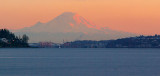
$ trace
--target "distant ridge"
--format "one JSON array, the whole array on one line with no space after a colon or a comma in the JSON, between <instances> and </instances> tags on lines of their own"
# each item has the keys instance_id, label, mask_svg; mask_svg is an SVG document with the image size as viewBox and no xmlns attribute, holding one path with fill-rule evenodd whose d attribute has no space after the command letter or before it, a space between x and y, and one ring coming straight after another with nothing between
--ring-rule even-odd
<instances>
[{"instance_id":1,"label":"distant ridge","mask_svg":"<svg viewBox=\"0 0 160 76\"><path fill-rule=\"evenodd\" d=\"M15 31L16 34L20 35L25 33L26 34L30 37L30 42L48 41L50 41L60 43L64 40L67 41L84 40L102 40L115 39L125 37L136 36L136 35L131 33L118 31L112 30L106 27L102 27L95 25L94 24L90 22L86 19L79 15L75 13L70 12L66 12L58 16L52 20L46 23L37 22L36 24L30 27L28 27L18 30Z\"/></svg>"}]
</instances>

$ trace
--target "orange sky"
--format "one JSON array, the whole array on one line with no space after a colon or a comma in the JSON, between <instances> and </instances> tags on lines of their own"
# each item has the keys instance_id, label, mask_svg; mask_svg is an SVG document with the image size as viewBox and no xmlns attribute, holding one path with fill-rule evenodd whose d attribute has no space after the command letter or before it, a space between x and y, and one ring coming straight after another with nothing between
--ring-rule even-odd
<instances>
[{"instance_id":1,"label":"orange sky","mask_svg":"<svg viewBox=\"0 0 160 76\"><path fill-rule=\"evenodd\" d=\"M0 28L19 29L25 27L27 27L33 25L37 22L39 21L43 22L47 22L64 12L73 12L77 13L82 16L91 21L97 25L102 26L106 26L112 29L130 32L142 34L160 34L160 0L0 0Z\"/></svg>"}]
</instances>

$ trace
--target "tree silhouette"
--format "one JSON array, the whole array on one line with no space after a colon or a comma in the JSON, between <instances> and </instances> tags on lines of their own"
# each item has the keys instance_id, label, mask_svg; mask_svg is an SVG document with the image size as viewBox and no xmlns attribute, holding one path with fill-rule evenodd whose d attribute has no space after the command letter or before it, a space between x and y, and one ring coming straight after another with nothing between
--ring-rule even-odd
<instances>
[{"instance_id":1,"label":"tree silhouette","mask_svg":"<svg viewBox=\"0 0 160 76\"><path fill-rule=\"evenodd\" d=\"M22 37L23 42L28 43L29 38L25 33Z\"/></svg>"},{"instance_id":2,"label":"tree silhouette","mask_svg":"<svg viewBox=\"0 0 160 76\"><path fill-rule=\"evenodd\" d=\"M23 35L21 39L20 36L18 37L13 34L13 33L6 29L0 29L0 47L5 47L3 48L8 47L12 47L10 48L15 47L29 47L28 44L29 37L27 35ZM4 40L5 40L5 41L4 42Z\"/></svg>"}]
</instances>

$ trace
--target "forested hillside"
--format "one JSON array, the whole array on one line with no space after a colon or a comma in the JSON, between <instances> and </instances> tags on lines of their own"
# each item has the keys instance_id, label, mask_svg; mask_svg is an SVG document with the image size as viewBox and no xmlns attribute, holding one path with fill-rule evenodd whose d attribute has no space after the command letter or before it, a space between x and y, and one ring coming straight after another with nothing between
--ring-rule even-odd
<instances>
[{"instance_id":1,"label":"forested hillside","mask_svg":"<svg viewBox=\"0 0 160 76\"><path fill-rule=\"evenodd\" d=\"M0 48L12 48L25 47L29 47L28 44L29 37L28 36L24 34L23 36L15 36L15 34L6 29L0 29Z\"/></svg>"}]
</instances>

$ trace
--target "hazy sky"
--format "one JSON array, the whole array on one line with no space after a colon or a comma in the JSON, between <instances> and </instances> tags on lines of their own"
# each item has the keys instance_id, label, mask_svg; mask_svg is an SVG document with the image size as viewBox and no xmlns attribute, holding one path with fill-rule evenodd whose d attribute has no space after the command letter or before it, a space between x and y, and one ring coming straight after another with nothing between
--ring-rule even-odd
<instances>
[{"instance_id":1,"label":"hazy sky","mask_svg":"<svg viewBox=\"0 0 160 76\"><path fill-rule=\"evenodd\" d=\"M119 30L136 33L145 34L156 34L154 33L160 34L160 0L0 0L0 28L18 29L20 28L27 27L33 25L37 22L39 21L43 22L47 22L51 20L64 12L74 12L84 17L97 25L102 26L106 26L112 29Z\"/></svg>"}]
</instances>

